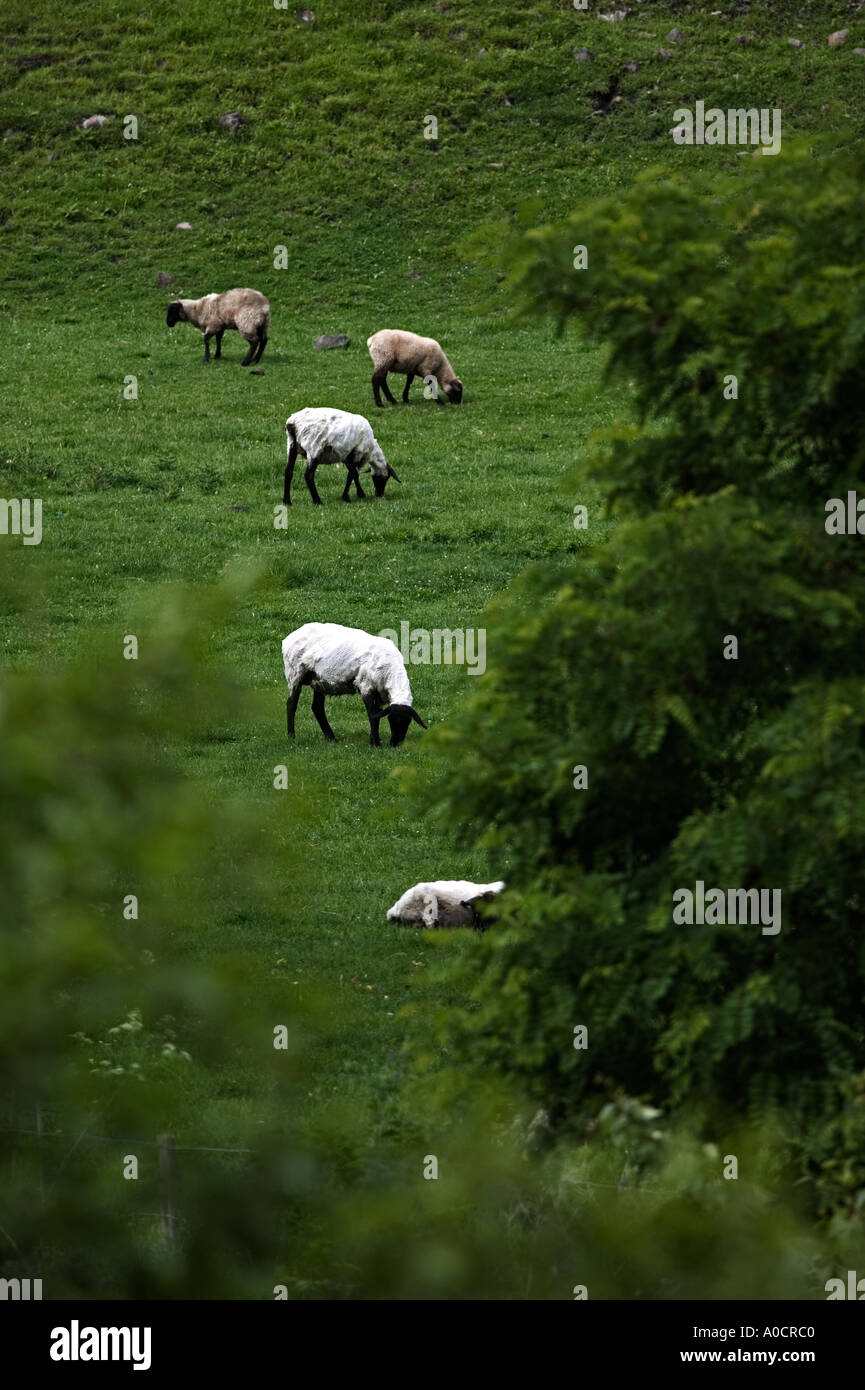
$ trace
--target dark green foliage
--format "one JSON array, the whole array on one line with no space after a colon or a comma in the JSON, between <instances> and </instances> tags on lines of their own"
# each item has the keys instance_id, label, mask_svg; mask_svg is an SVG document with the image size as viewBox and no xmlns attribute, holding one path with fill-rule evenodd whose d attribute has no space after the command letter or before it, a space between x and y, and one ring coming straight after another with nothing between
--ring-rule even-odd
<instances>
[{"instance_id":1,"label":"dark green foliage","mask_svg":"<svg viewBox=\"0 0 865 1390\"><path fill-rule=\"evenodd\" d=\"M294 1200L294 1171L309 1163L275 1120L280 1108L289 1114L298 1077L297 1035L316 1013L254 975L238 951L202 952L201 946L253 901L263 920L279 931L290 902L262 846L262 828L276 819L276 806L252 808L234 793L214 801L195 777L183 772L171 747L181 740L201 745L249 706L230 677L202 664L212 625L222 623L245 589L237 580L203 596L178 588L126 616L131 625L86 638L74 662L3 679L0 709L0 880L3 886L0 1009L0 1275L44 1279L44 1296L263 1296L278 1246L273 1210ZM156 1142L161 1133L171 1134L179 1147L173 1194L180 1239L170 1248L160 1235ZM252 1065L262 1081L257 1094L234 1099L233 1071ZM14 582L26 562L3 556L3 602L19 605ZM139 659L123 659L123 632L138 634ZM289 1028L287 1049L273 1048L273 1028L282 1022ZM189 1114L204 1101L209 1118L204 1134ZM140 1163L137 1180L123 1176L129 1154Z\"/></svg>"},{"instance_id":2,"label":"dark green foliage","mask_svg":"<svg viewBox=\"0 0 865 1390\"><path fill-rule=\"evenodd\" d=\"M862 340L865 333L865 217L859 160L845 151L818 158L803 150L755 165L738 185L639 181L629 194L586 205L578 222L524 233L504 253L522 312L578 318L590 339L610 342L610 372L632 379L643 423L590 441L590 471L618 488L622 519L608 538L581 552L571 567L535 569L490 613L491 670L458 721L437 736L444 760L442 815L482 846L509 846L514 895L474 955L457 959L456 980L474 995L474 1008L445 1010L442 1023L451 1066L482 1066L516 1077L562 1121L582 1124L599 1109L606 1079L668 1108L711 1102L712 1122L784 1108L796 1157L813 1172L838 1143L844 1156L830 1196L823 1172L821 1203L854 1205L865 1188L865 1109L861 1097L865 964L861 917L865 894L865 687L862 656L863 539L826 534L824 503L855 485L863 448ZM672 925L673 891L709 887L781 889L783 926L775 936L758 925ZM578 239L592 246L588 271L568 270L567 252ZM722 376L738 376L738 399L724 399ZM571 1046L578 1023L589 1029L588 1051ZM572 768L588 768L588 788L574 789ZM738 639L738 660L723 658L730 635Z\"/></svg>"}]
</instances>

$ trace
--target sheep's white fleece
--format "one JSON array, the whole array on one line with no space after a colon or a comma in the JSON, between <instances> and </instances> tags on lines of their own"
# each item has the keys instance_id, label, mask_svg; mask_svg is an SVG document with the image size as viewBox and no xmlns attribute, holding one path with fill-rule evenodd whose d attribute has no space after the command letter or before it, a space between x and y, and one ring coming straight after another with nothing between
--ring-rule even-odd
<instances>
[{"instance_id":1,"label":"sheep's white fleece","mask_svg":"<svg viewBox=\"0 0 865 1390\"><path fill-rule=\"evenodd\" d=\"M329 407L303 409L292 414L286 421L287 448L290 452L292 426L296 440L298 451L304 458L326 464L345 461L351 455L356 466L369 466L374 474L388 476L388 465L383 453L375 438L370 424L364 416ZM341 629L345 631L361 631L354 629Z\"/></svg>"},{"instance_id":2,"label":"sheep's white fleece","mask_svg":"<svg viewBox=\"0 0 865 1390\"><path fill-rule=\"evenodd\" d=\"M486 894L498 894L505 888L504 880L482 885L463 880L451 881L445 880L419 883L402 895L386 914L388 920L429 927L440 925L470 925L474 919L470 901Z\"/></svg>"},{"instance_id":3,"label":"sheep's white fleece","mask_svg":"<svg viewBox=\"0 0 865 1390\"><path fill-rule=\"evenodd\" d=\"M247 288L240 288L220 293L207 294L198 300L183 300L177 301L183 306L187 321L207 334L213 334L221 330L234 328L246 338L255 337L261 328L266 334L270 324L270 308L268 300L260 292Z\"/></svg>"},{"instance_id":4,"label":"sheep's white fleece","mask_svg":"<svg viewBox=\"0 0 865 1390\"><path fill-rule=\"evenodd\" d=\"M290 691L298 684L307 684L327 696L357 693L363 697L376 692L382 707L392 704L412 705L413 697L401 652L391 640L369 634L362 630L331 623L312 622L302 626L284 639L282 649L286 678Z\"/></svg>"},{"instance_id":5,"label":"sheep's white fleece","mask_svg":"<svg viewBox=\"0 0 865 1390\"><path fill-rule=\"evenodd\" d=\"M456 375L443 350L436 340L401 330L383 329L374 334L366 341L375 369L398 374L436 377L443 389L456 379Z\"/></svg>"}]
</instances>

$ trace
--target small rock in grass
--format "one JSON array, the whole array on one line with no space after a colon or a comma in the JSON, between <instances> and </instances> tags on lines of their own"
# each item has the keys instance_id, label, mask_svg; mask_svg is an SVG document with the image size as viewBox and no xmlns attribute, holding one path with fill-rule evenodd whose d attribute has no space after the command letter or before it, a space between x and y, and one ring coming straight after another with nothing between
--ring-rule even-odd
<instances>
[{"instance_id":1,"label":"small rock in grass","mask_svg":"<svg viewBox=\"0 0 865 1390\"><path fill-rule=\"evenodd\" d=\"M314 23L316 17L314 12L308 9L303 9L295 12L295 18L300 22L309 24Z\"/></svg>"},{"instance_id":2,"label":"small rock in grass","mask_svg":"<svg viewBox=\"0 0 865 1390\"><path fill-rule=\"evenodd\" d=\"M166 286L174 282L175 277L170 273L161 271L158 272L156 277L158 286Z\"/></svg>"},{"instance_id":3,"label":"small rock in grass","mask_svg":"<svg viewBox=\"0 0 865 1390\"><path fill-rule=\"evenodd\" d=\"M672 52L663 48L661 48L657 51L657 55L665 59L669 58L673 56Z\"/></svg>"},{"instance_id":4,"label":"small rock in grass","mask_svg":"<svg viewBox=\"0 0 865 1390\"><path fill-rule=\"evenodd\" d=\"M627 9L622 9L606 13L598 12L597 18L607 22L618 22L625 19L628 13Z\"/></svg>"},{"instance_id":5,"label":"small rock in grass","mask_svg":"<svg viewBox=\"0 0 865 1390\"><path fill-rule=\"evenodd\" d=\"M788 45L793 47L797 49L802 49L805 47L805 43L798 39L788 39Z\"/></svg>"},{"instance_id":6,"label":"small rock in grass","mask_svg":"<svg viewBox=\"0 0 865 1390\"><path fill-rule=\"evenodd\" d=\"M631 73L635 73L641 69L641 63L634 61L625 62L624 70Z\"/></svg>"},{"instance_id":7,"label":"small rock in grass","mask_svg":"<svg viewBox=\"0 0 865 1390\"><path fill-rule=\"evenodd\" d=\"M344 334L324 334L317 338L314 345L316 349L325 350L339 348L347 348L350 343L350 338Z\"/></svg>"},{"instance_id":8,"label":"small rock in grass","mask_svg":"<svg viewBox=\"0 0 865 1390\"><path fill-rule=\"evenodd\" d=\"M829 46L840 46L845 42L849 32L846 28L842 30L836 31L829 35L828 40Z\"/></svg>"},{"instance_id":9,"label":"small rock in grass","mask_svg":"<svg viewBox=\"0 0 865 1390\"><path fill-rule=\"evenodd\" d=\"M674 28L667 34L666 38L668 42L678 43L683 41L685 36L678 28Z\"/></svg>"},{"instance_id":10,"label":"small rock in grass","mask_svg":"<svg viewBox=\"0 0 865 1390\"><path fill-rule=\"evenodd\" d=\"M101 114L95 114L83 120L81 124L82 129L100 128L112 118Z\"/></svg>"},{"instance_id":11,"label":"small rock in grass","mask_svg":"<svg viewBox=\"0 0 865 1390\"><path fill-rule=\"evenodd\" d=\"M187 221L182 221L177 223L175 229L180 230L192 230L192 225Z\"/></svg>"},{"instance_id":12,"label":"small rock in grass","mask_svg":"<svg viewBox=\"0 0 865 1390\"><path fill-rule=\"evenodd\" d=\"M865 48L857 47L852 50L853 54L860 56L865 56Z\"/></svg>"},{"instance_id":13,"label":"small rock in grass","mask_svg":"<svg viewBox=\"0 0 865 1390\"><path fill-rule=\"evenodd\" d=\"M585 47L574 49L574 59L579 62L584 61L594 61L597 55L591 50Z\"/></svg>"},{"instance_id":14,"label":"small rock in grass","mask_svg":"<svg viewBox=\"0 0 865 1390\"><path fill-rule=\"evenodd\" d=\"M416 267L411 270L409 278L416 280L421 278L421 272L419 268Z\"/></svg>"},{"instance_id":15,"label":"small rock in grass","mask_svg":"<svg viewBox=\"0 0 865 1390\"><path fill-rule=\"evenodd\" d=\"M747 45L752 42L753 36L743 34L736 36L736 42L741 45Z\"/></svg>"},{"instance_id":16,"label":"small rock in grass","mask_svg":"<svg viewBox=\"0 0 865 1390\"><path fill-rule=\"evenodd\" d=\"M223 114L219 117L219 121L222 126L232 132L237 130L241 124L247 123L247 119L240 111L236 111Z\"/></svg>"},{"instance_id":17,"label":"small rock in grass","mask_svg":"<svg viewBox=\"0 0 865 1390\"><path fill-rule=\"evenodd\" d=\"M477 59L482 59L486 56L487 50L481 47L477 54Z\"/></svg>"}]
</instances>

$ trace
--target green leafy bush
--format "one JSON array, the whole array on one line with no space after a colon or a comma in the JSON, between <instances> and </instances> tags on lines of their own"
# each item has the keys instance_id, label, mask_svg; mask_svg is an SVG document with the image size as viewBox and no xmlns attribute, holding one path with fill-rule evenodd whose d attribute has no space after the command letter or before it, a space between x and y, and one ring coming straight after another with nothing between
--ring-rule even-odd
<instances>
[{"instance_id":1,"label":"green leafy bush","mask_svg":"<svg viewBox=\"0 0 865 1390\"><path fill-rule=\"evenodd\" d=\"M443 942L442 990L467 992L473 1002L441 1009L438 1032L452 1072L486 1070L515 1078L558 1122L581 1130L603 1105L606 1082L675 1112L699 1105L708 1129L780 1113L795 1158L818 1184L813 1199L823 1210L860 1208L865 1187L865 1120L861 1076L865 1030L865 942L860 925L865 892L865 689L862 656L862 538L826 534L825 503L856 485L865 446L862 346L865 335L865 224L860 155L840 150L818 158L801 148L777 160L757 160L736 183L641 178L628 193L586 204L566 224L518 232L502 253L502 272L520 313L577 319L590 341L608 343L610 376L632 382L640 421L590 440L584 467L618 494L618 523L607 540L580 551L569 568L538 566L488 612L490 668L458 720L439 732L441 815L464 839L509 852L511 894L500 901L499 924L470 953ZM775 936L756 925L674 925L673 891L699 882L708 888L781 890L782 927ZM570 268L575 243L589 245L589 269ZM588 1027L588 1049L573 1047L574 1027ZM588 787L575 788L575 766L587 767ZM728 374L738 377L738 398L723 390Z\"/></svg>"}]
</instances>

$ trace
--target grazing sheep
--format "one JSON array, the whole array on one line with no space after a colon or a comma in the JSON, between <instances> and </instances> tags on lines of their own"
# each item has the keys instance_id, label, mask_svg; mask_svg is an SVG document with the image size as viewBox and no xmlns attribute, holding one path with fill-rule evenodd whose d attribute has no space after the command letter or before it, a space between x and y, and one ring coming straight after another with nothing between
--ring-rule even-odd
<instances>
[{"instance_id":1,"label":"grazing sheep","mask_svg":"<svg viewBox=\"0 0 865 1390\"><path fill-rule=\"evenodd\" d=\"M391 403L396 403L387 384L387 372L392 371L407 377L402 402L407 404L410 387L415 376L434 377L442 391L454 405L462 401L463 389L438 341L405 331L385 329L374 334L366 341L374 367L372 386L376 405L381 407L380 388ZM437 391L435 398L440 405L445 403Z\"/></svg>"},{"instance_id":2,"label":"grazing sheep","mask_svg":"<svg viewBox=\"0 0 865 1390\"><path fill-rule=\"evenodd\" d=\"M219 294L213 293L196 300L176 300L167 307L166 324L170 329L178 322L189 322L204 333L204 362L210 362L209 342L211 337L216 337L216 358L220 358L222 337L226 329L237 329L249 344L249 349L241 364L245 367L260 360L267 342L270 324L270 308L268 300L257 291L247 288L238 288Z\"/></svg>"},{"instance_id":3,"label":"grazing sheep","mask_svg":"<svg viewBox=\"0 0 865 1390\"><path fill-rule=\"evenodd\" d=\"M365 496L358 478L359 467L371 469L376 494L379 498L383 495L388 478L400 479L387 462L367 420L363 416L328 407L303 409L292 414L286 421L287 464L285 469L283 503L290 506L290 490L297 454L307 460L304 476L314 504L322 504L314 482L315 471L319 464L344 462L349 472L341 500L348 502L350 485L354 482L358 499Z\"/></svg>"},{"instance_id":4,"label":"grazing sheep","mask_svg":"<svg viewBox=\"0 0 865 1390\"><path fill-rule=\"evenodd\" d=\"M504 889L505 883L501 881L485 884L478 884L464 880L421 882L405 892L387 912L387 920L423 927L480 925L481 920L475 912L474 903L482 901L489 902Z\"/></svg>"},{"instance_id":5,"label":"grazing sheep","mask_svg":"<svg viewBox=\"0 0 865 1390\"><path fill-rule=\"evenodd\" d=\"M369 634L362 630L331 623L312 622L304 625L287 636L282 643L283 660L289 691L286 707L288 737L293 738L295 714L302 688L309 684L313 691L312 711L327 741L336 739L324 712L325 696L357 693L362 697L369 718L371 747L380 747L379 720L388 717L391 731L390 746L402 744L412 720L425 729L426 724L413 707L413 698L403 659L396 645L388 639Z\"/></svg>"}]
</instances>

